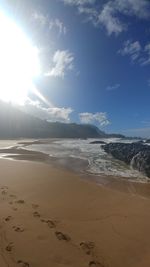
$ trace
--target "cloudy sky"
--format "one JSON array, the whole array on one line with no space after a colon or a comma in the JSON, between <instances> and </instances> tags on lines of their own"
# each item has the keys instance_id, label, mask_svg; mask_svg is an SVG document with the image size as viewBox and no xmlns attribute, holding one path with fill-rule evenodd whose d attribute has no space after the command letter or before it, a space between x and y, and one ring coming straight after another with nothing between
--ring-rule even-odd
<instances>
[{"instance_id":1,"label":"cloudy sky","mask_svg":"<svg viewBox=\"0 0 150 267\"><path fill-rule=\"evenodd\" d=\"M34 81L39 94L43 96L43 100L32 93L25 104L22 108L34 115L50 121L78 122L95 124L107 132L118 132L131 135L150 135L150 0L31 0L8 0L6 1L1 1L0 7L17 23L32 41L33 45L38 48L41 68L41 75Z\"/></svg>"}]
</instances>

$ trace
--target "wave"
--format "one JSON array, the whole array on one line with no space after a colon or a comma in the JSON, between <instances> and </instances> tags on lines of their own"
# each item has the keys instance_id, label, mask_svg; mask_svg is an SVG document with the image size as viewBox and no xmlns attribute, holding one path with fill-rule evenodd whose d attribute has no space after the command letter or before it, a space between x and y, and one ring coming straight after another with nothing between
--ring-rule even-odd
<instances>
[{"instance_id":1,"label":"wave","mask_svg":"<svg viewBox=\"0 0 150 267\"><path fill-rule=\"evenodd\" d=\"M90 144L91 141L97 141L100 139L89 139L85 140L77 139L61 139L45 144L33 144L27 147L28 149L45 153L49 154L52 157L60 158L64 158L72 157L88 161L89 165L86 171L90 174L101 175L101 174L108 175L119 176L130 179L137 179L142 181L147 178L142 174L135 170L133 170L132 166L129 166L124 163L120 161L115 159L104 151L101 144ZM136 140L127 140L115 138L104 139L105 138L100 140L106 142L104 143L117 142L130 143Z\"/></svg>"}]
</instances>

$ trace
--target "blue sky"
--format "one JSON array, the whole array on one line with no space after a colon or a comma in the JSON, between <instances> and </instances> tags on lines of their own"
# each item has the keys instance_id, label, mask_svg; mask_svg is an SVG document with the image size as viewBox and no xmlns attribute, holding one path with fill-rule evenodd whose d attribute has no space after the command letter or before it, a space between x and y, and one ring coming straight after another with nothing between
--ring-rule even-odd
<instances>
[{"instance_id":1,"label":"blue sky","mask_svg":"<svg viewBox=\"0 0 150 267\"><path fill-rule=\"evenodd\" d=\"M32 1L27 0L17 1L5 1L1 4L1 8L14 19L19 26L23 29L39 51L39 56L42 68L42 73L35 81L36 86L39 91L47 101L47 104L32 93L22 109L32 114L51 121L77 122L95 124L103 130L107 132L117 132L129 135L144 136L150 136L150 1L144 0L58 0L44 1L40 0Z\"/></svg>"}]
</instances>

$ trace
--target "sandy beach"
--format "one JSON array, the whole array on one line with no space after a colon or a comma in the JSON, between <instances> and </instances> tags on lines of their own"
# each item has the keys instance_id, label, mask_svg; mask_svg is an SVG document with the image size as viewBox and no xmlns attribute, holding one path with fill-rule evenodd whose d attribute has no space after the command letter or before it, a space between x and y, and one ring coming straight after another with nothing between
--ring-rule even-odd
<instances>
[{"instance_id":1,"label":"sandy beach","mask_svg":"<svg viewBox=\"0 0 150 267\"><path fill-rule=\"evenodd\" d=\"M0 267L150 267L150 0L9 0L0 0Z\"/></svg>"},{"instance_id":2,"label":"sandy beach","mask_svg":"<svg viewBox=\"0 0 150 267\"><path fill-rule=\"evenodd\" d=\"M80 176L68 171L58 169L44 163L7 160L2 158L0 161L0 266L3 267L60 267L64 266L79 267L124 267L128 266L137 267L148 267L150 264L150 237L149 233L150 213L150 200L147 195L145 197L129 191L117 190L98 185L89 181L81 179Z\"/></svg>"}]
</instances>

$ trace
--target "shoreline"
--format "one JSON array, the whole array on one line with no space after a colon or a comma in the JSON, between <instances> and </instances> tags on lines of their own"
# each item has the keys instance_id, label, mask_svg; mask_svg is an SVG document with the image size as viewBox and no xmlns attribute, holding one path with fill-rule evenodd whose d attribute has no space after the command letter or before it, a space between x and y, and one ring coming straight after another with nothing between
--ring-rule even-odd
<instances>
[{"instance_id":1,"label":"shoreline","mask_svg":"<svg viewBox=\"0 0 150 267\"><path fill-rule=\"evenodd\" d=\"M0 149L0 158L7 159L17 160L22 161L20 160L27 161L32 161L44 163L55 166L62 169L67 170L67 169L76 173L78 173L80 174L85 171L89 164L87 160L84 160L79 158L69 157L65 157L59 158L51 156L49 154L41 152L25 149L19 146L15 146L8 148ZM25 143L24 147L28 146L28 144L26 145Z\"/></svg>"},{"instance_id":2,"label":"shoreline","mask_svg":"<svg viewBox=\"0 0 150 267\"><path fill-rule=\"evenodd\" d=\"M87 173L86 170L88 167L88 161L82 159L70 157L66 158L62 158L52 157L45 153L26 149L27 146L33 144L40 144L47 143L47 141L52 142L57 139L36 140L32 141L33 140L23 142L19 142L14 146L8 148L4 148L0 149L0 155L3 154L3 155L0 159L12 160L19 161L30 162L34 162L46 164L53 168L59 169L61 171L68 171L86 181L96 184L98 186L102 186L114 190L122 192L129 193L132 195L136 194L142 197L150 198L150 181L148 180L143 182L135 180L130 180L125 177L104 175L96 175L91 173Z\"/></svg>"}]
</instances>

